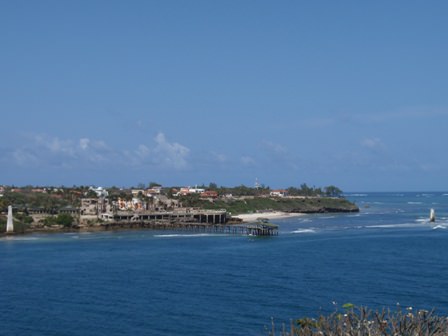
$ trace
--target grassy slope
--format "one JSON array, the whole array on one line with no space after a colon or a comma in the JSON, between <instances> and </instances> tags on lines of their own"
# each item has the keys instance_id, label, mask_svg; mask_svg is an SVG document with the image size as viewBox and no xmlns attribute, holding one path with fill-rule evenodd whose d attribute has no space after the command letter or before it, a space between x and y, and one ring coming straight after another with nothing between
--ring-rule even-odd
<instances>
[{"instance_id":1,"label":"grassy slope","mask_svg":"<svg viewBox=\"0 0 448 336\"><path fill-rule=\"evenodd\" d=\"M356 205L344 199L334 198L304 198L300 199L278 198L253 198L255 199L235 200L224 201L222 200L218 200L213 203L206 201L200 201L195 205L208 209L225 209L235 215L235 214L250 213L258 211L269 210L289 212L300 213L314 213L337 212L356 212L360 210Z\"/></svg>"}]
</instances>

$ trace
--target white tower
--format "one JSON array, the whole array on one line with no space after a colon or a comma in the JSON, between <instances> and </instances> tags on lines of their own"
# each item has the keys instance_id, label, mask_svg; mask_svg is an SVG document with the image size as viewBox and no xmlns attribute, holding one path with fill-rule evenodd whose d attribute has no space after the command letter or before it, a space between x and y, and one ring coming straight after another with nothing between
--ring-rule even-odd
<instances>
[{"instance_id":1,"label":"white tower","mask_svg":"<svg viewBox=\"0 0 448 336\"><path fill-rule=\"evenodd\" d=\"M434 209L431 208L430 211L430 216L429 221L431 222L435 222L435 213Z\"/></svg>"},{"instance_id":2,"label":"white tower","mask_svg":"<svg viewBox=\"0 0 448 336\"><path fill-rule=\"evenodd\" d=\"M9 233L13 233L14 231L13 225L13 221L12 206L8 206L8 210L7 223L6 232Z\"/></svg>"},{"instance_id":3,"label":"white tower","mask_svg":"<svg viewBox=\"0 0 448 336\"><path fill-rule=\"evenodd\" d=\"M256 178L255 181L255 189L259 189L260 188L260 184L258 180L258 178Z\"/></svg>"}]
</instances>

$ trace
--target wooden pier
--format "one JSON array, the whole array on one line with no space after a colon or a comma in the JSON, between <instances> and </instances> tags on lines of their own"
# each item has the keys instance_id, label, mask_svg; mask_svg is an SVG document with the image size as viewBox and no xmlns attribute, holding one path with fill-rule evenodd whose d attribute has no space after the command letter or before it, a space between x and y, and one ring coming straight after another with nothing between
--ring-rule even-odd
<instances>
[{"instance_id":1,"label":"wooden pier","mask_svg":"<svg viewBox=\"0 0 448 336\"><path fill-rule=\"evenodd\" d=\"M130 212L115 213L112 219L100 224L104 230L135 229L169 230L195 232L203 233L228 234L258 236L273 236L278 235L278 226L270 223L260 218L257 223L243 224L229 224L226 210L200 210L191 210L179 212L144 212L140 213Z\"/></svg>"},{"instance_id":2,"label":"wooden pier","mask_svg":"<svg viewBox=\"0 0 448 336\"><path fill-rule=\"evenodd\" d=\"M106 230L135 229L169 230L202 233L237 235L262 236L274 236L278 235L278 226L271 224L267 226L258 224L251 224L243 225L245 224L233 225L220 224L192 223L174 223L166 221L162 221L148 221L114 222L102 223L101 227Z\"/></svg>"},{"instance_id":3,"label":"wooden pier","mask_svg":"<svg viewBox=\"0 0 448 336\"><path fill-rule=\"evenodd\" d=\"M158 221L174 223L201 223L214 225L215 224L225 224L228 219L226 210L202 210L188 209L184 211L171 211L149 212L117 212L113 217L113 222L158 222Z\"/></svg>"},{"instance_id":4,"label":"wooden pier","mask_svg":"<svg viewBox=\"0 0 448 336\"><path fill-rule=\"evenodd\" d=\"M269 236L278 235L278 225L276 225L271 223L263 222L260 222L256 223L250 224L246 226L247 232L248 235L255 236Z\"/></svg>"}]
</instances>

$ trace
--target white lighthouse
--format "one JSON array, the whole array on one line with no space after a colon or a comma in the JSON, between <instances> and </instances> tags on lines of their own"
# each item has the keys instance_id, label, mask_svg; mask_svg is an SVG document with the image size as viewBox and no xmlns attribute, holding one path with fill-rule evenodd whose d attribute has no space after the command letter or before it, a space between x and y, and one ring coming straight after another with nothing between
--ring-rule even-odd
<instances>
[{"instance_id":1,"label":"white lighthouse","mask_svg":"<svg viewBox=\"0 0 448 336\"><path fill-rule=\"evenodd\" d=\"M13 219L12 206L8 206L8 211L7 222L6 233L13 233L14 231L13 223Z\"/></svg>"},{"instance_id":2,"label":"white lighthouse","mask_svg":"<svg viewBox=\"0 0 448 336\"><path fill-rule=\"evenodd\" d=\"M435 210L431 208L430 210L430 214L429 221L431 222L435 222L436 218L435 217Z\"/></svg>"}]
</instances>

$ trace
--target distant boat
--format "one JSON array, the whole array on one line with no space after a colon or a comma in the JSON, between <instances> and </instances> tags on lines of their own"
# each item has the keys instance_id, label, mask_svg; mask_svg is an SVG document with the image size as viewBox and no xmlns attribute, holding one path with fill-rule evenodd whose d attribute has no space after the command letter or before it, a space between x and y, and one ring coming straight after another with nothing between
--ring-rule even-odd
<instances>
[{"instance_id":1,"label":"distant boat","mask_svg":"<svg viewBox=\"0 0 448 336\"><path fill-rule=\"evenodd\" d=\"M431 208L430 211L429 221L431 222L435 222L435 212L433 208Z\"/></svg>"}]
</instances>

